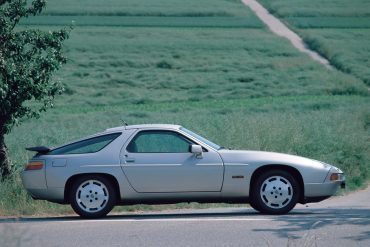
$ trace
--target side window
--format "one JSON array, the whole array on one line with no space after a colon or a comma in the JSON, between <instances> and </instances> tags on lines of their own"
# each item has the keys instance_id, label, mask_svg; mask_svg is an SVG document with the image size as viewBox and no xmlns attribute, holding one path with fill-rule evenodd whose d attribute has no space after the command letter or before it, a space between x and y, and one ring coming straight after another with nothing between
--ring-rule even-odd
<instances>
[{"instance_id":1,"label":"side window","mask_svg":"<svg viewBox=\"0 0 370 247\"><path fill-rule=\"evenodd\" d=\"M177 133L170 131L142 131L137 134L127 147L127 151L133 153L185 153L189 152L189 147L192 143L191 141Z\"/></svg>"},{"instance_id":2,"label":"side window","mask_svg":"<svg viewBox=\"0 0 370 247\"><path fill-rule=\"evenodd\" d=\"M116 134L111 134L92 138L74 143L55 149L49 152L48 154L54 155L59 154L75 154L92 153L100 151L115 139L122 134L120 133L114 133Z\"/></svg>"}]
</instances>

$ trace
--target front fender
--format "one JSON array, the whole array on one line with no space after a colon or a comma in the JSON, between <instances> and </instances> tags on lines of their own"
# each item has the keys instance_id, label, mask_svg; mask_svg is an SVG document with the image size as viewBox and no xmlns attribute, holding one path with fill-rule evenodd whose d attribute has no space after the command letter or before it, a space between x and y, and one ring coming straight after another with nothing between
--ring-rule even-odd
<instances>
[{"instance_id":1,"label":"front fender","mask_svg":"<svg viewBox=\"0 0 370 247\"><path fill-rule=\"evenodd\" d=\"M250 167L247 169L253 173L253 172L261 167L268 165L285 165L293 168L299 171L303 179L303 183L323 183L328 173L332 166L323 163L318 161L298 156L291 155L278 153L269 152L253 151L237 151L227 150L225 151L220 151L220 154L226 164L243 164Z\"/></svg>"}]
</instances>

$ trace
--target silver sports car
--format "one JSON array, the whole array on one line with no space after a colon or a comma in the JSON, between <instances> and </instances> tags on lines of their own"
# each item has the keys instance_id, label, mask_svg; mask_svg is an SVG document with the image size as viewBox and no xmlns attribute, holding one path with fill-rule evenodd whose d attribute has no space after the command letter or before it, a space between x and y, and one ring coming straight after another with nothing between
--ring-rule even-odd
<instances>
[{"instance_id":1,"label":"silver sports car","mask_svg":"<svg viewBox=\"0 0 370 247\"><path fill-rule=\"evenodd\" d=\"M255 209L266 214L283 214L289 212L298 203L318 202L334 195L339 186L345 186L345 178L341 170L331 165L319 161L292 155L268 152L228 150L179 125L149 124L147 125L131 125L107 129L103 132L55 148L39 147L26 148L37 153L29 162L22 173L23 184L33 198L71 205L75 212L85 218L95 218L107 215L115 205L152 204L187 202L208 202L249 203Z\"/></svg>"}]
</instances>

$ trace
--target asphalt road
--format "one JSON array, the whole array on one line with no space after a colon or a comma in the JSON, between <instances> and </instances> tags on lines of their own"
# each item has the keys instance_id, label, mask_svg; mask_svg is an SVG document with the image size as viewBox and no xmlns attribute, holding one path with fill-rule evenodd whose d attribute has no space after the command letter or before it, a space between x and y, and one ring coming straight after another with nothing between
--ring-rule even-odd
<instances>
[{"instance_id":1,"label":"asphalt road","mask_svg":"<svg viewBox=\"0 0 370 247\"><path fill-rule=\"evenodd\" d=\"M254 246L337 246L370 246L370 187L368 189L307 206L299 205L290 214L279 216L262 215L249 208L225 208L194 210L175 210L162 212L140 213L134 213L110 216L101 220L82 220L77 217L21 218L0 219L0 246L141 246Z\"/></svg>"}]
</instances>

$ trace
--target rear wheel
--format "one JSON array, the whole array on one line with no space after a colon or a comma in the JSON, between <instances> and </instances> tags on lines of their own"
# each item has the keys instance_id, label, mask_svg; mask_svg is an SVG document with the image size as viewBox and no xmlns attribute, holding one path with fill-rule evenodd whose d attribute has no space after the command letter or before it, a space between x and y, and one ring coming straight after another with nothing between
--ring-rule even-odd
<instances>
[{"instance_id":1,"label":"rear wheel","mask_svg":"<svg viewBox=\"0 0 370 247\"><path fill-rule=\"evenodd\" d=\"M77 214L84 218L97 218L106 216L110 212L114 206L116 202L117 198L114 187L110 181L106 177L98 175L87 175L77 179L73 184L72 188L70 192L70 202L72 207Z\"/></svg>"},{"instance_id":2,"label":"rear wheel","mask_svg":"<svg viewBox=\"0 0 370 247\"><path fill-rule=\"evenodd\" d=\"M263 213L272 214L283 214L287 213L293 209L297 203L299 196L299 185L297 181L289 172L282 170L272 170L264 173L258 177L252 189L251 206L257 210Z\"/></svg>"}]
</instances>

